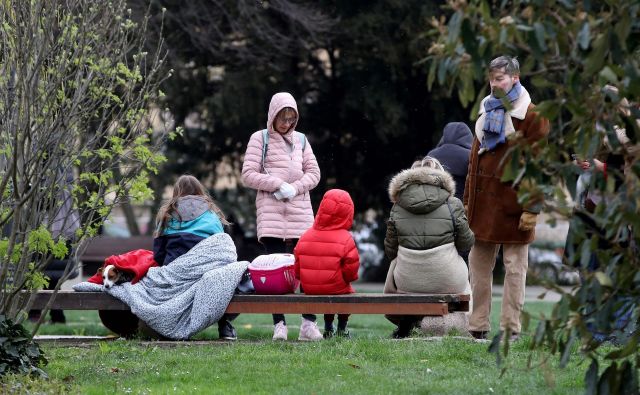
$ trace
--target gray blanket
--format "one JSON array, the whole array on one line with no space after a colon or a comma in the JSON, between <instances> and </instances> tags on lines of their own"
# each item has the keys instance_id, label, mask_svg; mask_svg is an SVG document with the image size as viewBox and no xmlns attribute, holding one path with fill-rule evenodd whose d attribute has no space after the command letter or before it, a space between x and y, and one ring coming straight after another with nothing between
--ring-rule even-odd
<instances>
[{"instance_id":1,"label":"gray blanket","mask_svg":"<svg viewBox=\"0 0 640 395\"><path fill-rule=\"evenodd\" d=\"M158 333L170 339L187 339L219 320L224 313L244 272L248 266L248 262L237 262L237 255L235 246L229 235L223 233L214 235L200 242L189 251L166 266L151 268L143 279L136 284L126 283L104 290L129 305L132 312ZM95 290L83 283L73 287L76 291Z\"/></svg>"}]
</instances>

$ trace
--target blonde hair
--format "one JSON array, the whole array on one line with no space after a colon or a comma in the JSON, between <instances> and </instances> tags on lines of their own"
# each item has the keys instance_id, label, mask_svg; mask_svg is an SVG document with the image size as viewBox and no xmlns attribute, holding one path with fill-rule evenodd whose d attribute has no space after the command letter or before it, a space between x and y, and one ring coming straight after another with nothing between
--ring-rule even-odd
<instances>
[{"instance_id":1,"label":"blonde hair","mask_svg":"<svg viewBox=\"0 0 640 395\"><path fill-rule=\"evenodd\" d=\"M421 161L416 161L412 164L411 168L426 167L431 168L442 171L445 171L443 167L439 161L435 158L429 156L425 156Z\"/></svg>"},{"instance_id":2,"label":"blonde hair","mask_svg":"<svg viewBox=\"0 0 640 395\"><path fill-rule=\"evenodd\" d=\"M199 180L195 177L190 175L181 175L174 185L172 198L160 208L156 218L156 223L159 224L155 233L155 237L161 236L166 227L169 220L175 212L178 216L179 220L181 220L179 213L177 211L177 203L179 198L190 195L203 197L208 204L210 210L214 212L220 219L223 225L230 225L221 209L215 204L213 200Z\"/></svg>"}]
</instances>

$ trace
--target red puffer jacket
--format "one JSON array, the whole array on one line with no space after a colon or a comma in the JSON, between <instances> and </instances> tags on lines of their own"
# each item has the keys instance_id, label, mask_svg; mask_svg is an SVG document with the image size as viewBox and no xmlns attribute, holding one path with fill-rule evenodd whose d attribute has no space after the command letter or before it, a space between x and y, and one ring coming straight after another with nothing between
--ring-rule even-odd
<instances>
[{"instance_id":1,"label":"red puffer jacket","mask_svg":"<svg viewBox=\"0 0 640 395\"><path fill-rule=\"evenodd\" d=\"M348 230L352 226L354 211L354 207L351 197L345 190L333 189L326 192L318 210L313 226L302 235L294 251L295 257L295 269L296 277L300 279L302 288L306 294L343 294L356 292L349 283L358 279L359 257L354 240Z\"/></svg>"}]
</instances>

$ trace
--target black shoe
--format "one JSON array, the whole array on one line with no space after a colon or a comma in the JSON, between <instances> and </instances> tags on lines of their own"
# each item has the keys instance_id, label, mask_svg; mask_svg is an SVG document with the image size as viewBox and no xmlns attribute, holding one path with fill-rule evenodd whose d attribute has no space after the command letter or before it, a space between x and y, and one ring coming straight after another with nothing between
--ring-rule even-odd
<instances>
[{"instance_id":1,"label":"black shoe","mask_svg":"<svg viewBox=\"0 0 640 395\"><path fill-rule=\"evenodd\" d=\"M474 338L480 340L487 340L489 332L487 331L469 331L470 335Z\"/></svg>"},{"instance_id":2,"label":"black shoe","mask_svg":"<svg viewBox=\"0 0 640 395\"><path fill-rule=\"evenodd\" d=\"M397 339L401 339L409 337L410 334L412 330L412 326L406 326L402 325L395 329L392 334L392 338Z\"/></svg>"},{"instance_id":3,"label":"black shoe","mask_svg":"<svg viewBox=\"0 0 640 395\"><path fill-rule=\"evenodd\" d=\"M28 313L28 320L31 322L35 323L39 321L41 317L41 311L39 310L30 310Z\"/></svg>"},{"instance_id":4,"label":"black shoe","mask_svg":"<svg viewBox=\"0 0 640 395\"><path fill-rule=\"evenodd\" d=\"M219 338L225 340L236 340L237 338L237 334L234 327L233 327L229 321L220 321L218 325Z\"/></svg>"},{"instance_id":5,"label":"black shoe","mask_svg":"<svg viewBox=\"0 0 640 395\"><path fill-rule=\"evenodd\" d=\"M509 339L508 339L510 343L513 342L520 340L520 334L517 332L508 332L509 334ZM501 339L504 338L505 332L506 331L502 330L499 333L499 335Z\"/></svg>"},{"instance_id":6,"label":"black shoe","mask_svg":"<svg viewBox=\"0 0 640 395\"><path fill-rule=\"evenodd\" d=\"M346 329L338 329L335 335L338 337L349 338L351 338L350 334L349 329L345 328Z\"/></svg>"},{"instance_id":7,"label":"black shoe","mask_svg":"<svg viewBox=\"0 0 640 395\"><path fill-rule=\"evenodd\" d=\"M323 333L323 337L324 339L328 339L332 338L335 334L335 326L331 323L327 325L327 323L325 323L324 331Z\"/></svg>"},{"instance_id":8,"label":"black shoe","mask_svg":"<svg viewBox=\"0 0 640 395\"><path fill-rule=\"evenodd\" d=\"M66 324L66 318L64 314L63 310L51 310L50 313L51 318L51 322L54 323Z\"/></svg>"},{"instance_id":9,"label":"black shoe","mask_svg":"<svg viewBox=\"0 0 640 395\"><path fill-rule=\"evenodd\" d=\"M325 339L329 339L333 337L335 333L333 329L334 328L329 329L325 328L323 335L324 340Z\"/></svg>"}]
</instances>

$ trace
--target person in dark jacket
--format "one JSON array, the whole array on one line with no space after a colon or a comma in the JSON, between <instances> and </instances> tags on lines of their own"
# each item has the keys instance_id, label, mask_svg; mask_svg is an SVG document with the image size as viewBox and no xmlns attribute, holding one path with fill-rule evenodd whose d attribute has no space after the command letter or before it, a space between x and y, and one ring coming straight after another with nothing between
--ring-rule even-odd
<instances>
[{"instance_id":1,"label":"person in dark jacket","mask_svg":"<svg viewBox=\"0 0 640 395\"><path fill-rule=\"evenodd\" d=\"M445 126L442 137L435 148L430 151L427 156L437 159L448 173L452 175L456 185L455 197L462 200L464 195L464 189L473 137L471 130L465 123L459 122L450 122Z\"/></svg>"},{"instance_id":2,"label":"person in dark jacket","mask_svg":"<svg viewBox=\"0 0 640 395\"><path fill-rule=\"evenodd\" d=\"M223 225L229 224L224 215L214 202L198 179L189 175L181 175L174 185L173 194L171 200L162 206L157 215L157 224L153 246L154 260L161 266L170 264L174 260L187 252L194 246L211 235L224 232ZM235 340L237 336L236 332L230 321L237 317L237 314L226 314L218 321L218 328L220 339Z\"/></svg>"}]
</instances>

